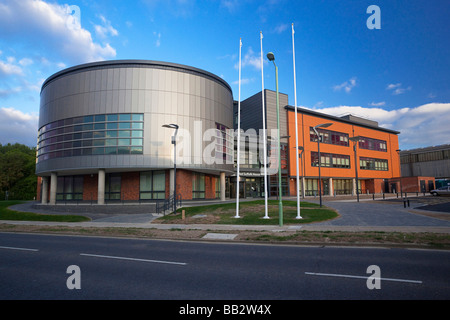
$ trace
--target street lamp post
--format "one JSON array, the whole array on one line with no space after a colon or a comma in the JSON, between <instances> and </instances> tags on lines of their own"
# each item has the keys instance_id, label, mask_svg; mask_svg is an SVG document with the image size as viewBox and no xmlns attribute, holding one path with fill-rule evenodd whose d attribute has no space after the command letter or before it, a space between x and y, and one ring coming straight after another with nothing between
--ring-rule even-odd
<instances>
[{"instance_id":1,"label":"street lamp post","mask_svg":"<svg viewBox=\"0 0 450 320\"><path fill-rule=\"evenodd\" d=\"M360 136L356 136L348 139L354 142L354 152L355 162L354 160L355 166L355 172L356 186L357 202L359 202L359 183L357 165L357 150L356 146L360 139Z\"/></svg>"},{"instance_id":2,"label":"street lamp post","mask_svg":"<svg viewBox=\"0 0 450 320\"><path fill-rule=\"evenodd\" d=\"M174 135L172 137L172 143L174 146L174 202L173 207L174 211L172 212L176 213L176 194L177 196L176 188L177 190L176 183L176 138L179 127L177 124L166 124L161 127L175 129Z\"/></svg>"},{"instance_id":3,"label":"street lamp post","mask_svg":"<svg viewBox=\"0 0 450 320\"><path fill-rule=\"evenodd\" d=\"M318 147L318 161L319 175L319 179L318 183L319 189L320 207L322 207L322 199L321 172L321 162L320 143L320 138L319 134L317 130L319 128L326 128L332 125L332 123L326 123L324 124L320 124L314 127L313 128L314 131L317 137Z\"/></svg>"},{"instance_id":4,"label":"street lamp post","mask_svg":"<svg viewBox=\"0 0 450 320\"><path fill-rule=\"evenodd\" d=\"M400 172L399 171L400 185L401 197L403 200L403 196L402 181L401 165L400 160L400 154L401 150L399 149L397 149L396 152L397 152L399 156Z\"/></svg>"},{"instance_id":5,"label":"street lamp post","mask_svg":"<svg viewBox=\"0 0 450 320\"><path fill-rule=\"evenodd\" d=\"M283 213L282 200L281 177L281 139L279 139L278 142L278 167L279 177L278 181L279 187L279 223L280 227L283 226ZM272 61L275 67L276 79L276 94L277 116L277 125L279 136L280 134L280 127L279 104L279 98L278 75L278 68L276 64L275 63L275 58L274 53L270 52L266 55L270 62L271 61Z\"/></svg>"}]
</instances>

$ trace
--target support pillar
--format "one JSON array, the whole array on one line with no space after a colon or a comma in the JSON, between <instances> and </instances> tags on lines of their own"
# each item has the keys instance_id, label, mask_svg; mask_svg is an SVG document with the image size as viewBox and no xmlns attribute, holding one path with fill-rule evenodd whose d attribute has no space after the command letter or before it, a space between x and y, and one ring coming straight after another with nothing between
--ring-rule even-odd
<instances>
[{"instance_id":1,"label":"support pillar","mask_svg":"<svg viewBox=\"0 0 450 320\"><path fill-rule=\"evenodd\" d=\"M100 205L104 205L105 203L105 169L99 169L98 174L98 202L96 202Z\"/></svg>"},{"instance_id":2,"label":"support pillar","mask_svg":"<svg viewBox=\"0 0 450 320\"><path fill-rule=\"evenodd\" d=\"M43 204L47 204L48 202L48 187L49 177L45 176L43 177L42 178L41 196L41 203Z\"/></svg>"},{"instance_id":3,"label":"support pillar","mask_svg":"<svg viewBox=\"0 0 450 320\"><path fill-rule=\"evenodd\" d=\"M301 177L301 185L302 187L301 192L302 198L305 198L305 193L306 183L306 179L303 177Z\"/></svg>"},{"instance_id":4,"label":"support pillar","mask_svg":"<svg viewBox=\"0 0 450 320\"><path fill-rule=\"evenodd\" d=\"M226 185L225 172L221 172L220 175L220 199L221 201L225 201L226 200L225 193L226 189Z\"/></svg>"},{"instance_id":5,"label":"support pillar","mask_svg":"<svg viewBox=\"0 0 450 320\"><path fill-rule=\"evenodd\" d=\"M56 200L57 182L57 174L54 172L51 173L50 184L50 205L54 205L56 204Z\"/></svg>"},{"instance_id":6,"label":"support pillar","mask_svg":"<svg viewBox=\"0 0 450 320\"><path fill-rule=\"evenodd\" d=\"M352 189L352 195L356 195L356 186L357 188L356 184L356 180L354 177L352 180L352 186L353 184Z\"/></svg>"},{"instance_id":7,"label":"support pillar","mask_svg":"<svg viewBox=\"0 0 450 320\"><path fill-rule=\"evenodd\" d=\"M330 196L334 196L334 189L333 182L333 178L329 178L329 194Z\"/></svg>"}]
</instances>

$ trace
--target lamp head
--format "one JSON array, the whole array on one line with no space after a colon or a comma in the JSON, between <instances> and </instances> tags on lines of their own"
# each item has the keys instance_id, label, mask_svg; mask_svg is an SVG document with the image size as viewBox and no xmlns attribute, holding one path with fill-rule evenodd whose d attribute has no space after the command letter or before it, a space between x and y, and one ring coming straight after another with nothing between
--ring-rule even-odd
<instances>
[{"instance_id":1,"label":"lamp head","mask_svg":"<svg viewBox=\"0 0 450 320\"><path fill-rule=\"evenodd\" d=\"M321 124L314 127L316 128L326 128L332 125L332 123L324 123L326 124Z\"/></svg>"},{"instance_id":2,"label":"lamp head","mask_svg":"<svg viewBox=\"0 0 450 320\"><path fill-rule=\"evenodd\" d=\"M267 55L267 57L269 60L270 61L274 61L275 59L275 57L273 53L271 52L270 51Z\"/></svg>"},{"instance_id":3,"label":"lamp head","mask_svg":"<svg viewBox=\"0 0 450 320\"><path fill-rule=\"evenodd\" d=\"M162 127L174 129L178 129L180 127L176 124L166 124L162 126Z\"/></svg>"}]
</instances>

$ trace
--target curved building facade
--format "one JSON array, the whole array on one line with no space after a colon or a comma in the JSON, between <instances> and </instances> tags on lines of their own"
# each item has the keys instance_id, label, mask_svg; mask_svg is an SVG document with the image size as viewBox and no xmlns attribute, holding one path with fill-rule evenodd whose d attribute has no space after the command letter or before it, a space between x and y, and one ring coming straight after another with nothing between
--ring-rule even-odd
<instances>
[{"instance_id":1,"label":"curved building facade","mask_svg":"<svg viewBox=\"0 0 450 320\"><path fill-rule=\"evenodd\" d=\"M174 192L174 156L176 156L176 189L183 199L198 199L225 198L225 176L233 173L233 164L224 160L232 157L232 138L226 129L233 129L233 100L231 88L223 79L203 70L179 64L142 60L118 60L92 63L76 66L57 73L46 80L42 86L40 108L36 171L40 181L38 193L42 203L73 200L95 201L102 204L109 200L141 200L164 199ZM178 124L176 152L172 140L175 130L163 126L169 124ZM213 152L206 152L212 141L216 142Z\"/></svg>"}]
</instances>

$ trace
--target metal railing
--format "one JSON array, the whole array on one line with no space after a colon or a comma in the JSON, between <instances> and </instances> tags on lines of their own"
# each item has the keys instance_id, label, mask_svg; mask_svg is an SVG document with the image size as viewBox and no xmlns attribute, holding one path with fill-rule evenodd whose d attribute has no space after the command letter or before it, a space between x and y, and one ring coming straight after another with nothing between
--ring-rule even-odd
<instances>
[{"instance_id":1,"label":"metal railing","mask_svg":"<svg viewBox=\"0 0 450 320\"><path fill-rule=\"evenodd\" d=\"M179 194L175 197L174 195L169 196L169 198L164 200L165 201L160 201L156 203L156 213L162 213L165 215L167 211L173 211L174 206L176 208L182 206L182 198L181 194Z\"/></svg>"}]
</instances>

